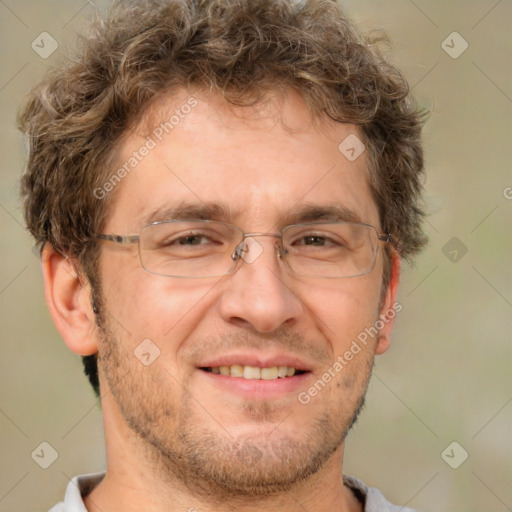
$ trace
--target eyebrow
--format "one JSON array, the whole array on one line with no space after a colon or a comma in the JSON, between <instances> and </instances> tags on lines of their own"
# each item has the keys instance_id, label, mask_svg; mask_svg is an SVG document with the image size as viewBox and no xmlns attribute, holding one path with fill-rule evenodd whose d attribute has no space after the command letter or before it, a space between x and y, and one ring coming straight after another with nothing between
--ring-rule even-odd
<instances>
[{"instance_id":1,"label":"eyebrow","mask_svg":"<svg viewBox=\"0 0 512 512\"><path fill-rule=\"evenodd\" d=\"M218 203L195 203L182 201L178 203L162 206L153 210L140 219L142 226L153 223L158 221L187 219L210 220L224 220L229 218L228 209L224 206Z\"/></svg>"},{"instance_id":2,"label":"eyebrow","mask_svg":"<svg viewBox=\"0 0 512 512\"><path fill-rule=\"evenodd\" d=\"M286 214L285 218L286 224L298 224L310 222L324 221L329 222L351 222L362 223L360 215L355 211L338 202L329 204L323 205L304 203L300 203L294 207L291 211Z\"/></svg>"},{"instance_id":3,"label":"eyebrow","mask_svg":"<svg viewBox=\"0 0 512 512\"><path fill-rule=\"evenodd\" d=\"M216 220L230 223L240 216L240 211L234 211L225 205L214 202L183 202L161 206L156 208L141 218L141 226L161 221L193 219L204 220ZM351 222L362 223L360 215L353 210L338 202L322 205L300 202L289 211L281 215L281 220L277 223L282 226L288 225L322 221L331 222Z\"/></svg>"}]
</instances>

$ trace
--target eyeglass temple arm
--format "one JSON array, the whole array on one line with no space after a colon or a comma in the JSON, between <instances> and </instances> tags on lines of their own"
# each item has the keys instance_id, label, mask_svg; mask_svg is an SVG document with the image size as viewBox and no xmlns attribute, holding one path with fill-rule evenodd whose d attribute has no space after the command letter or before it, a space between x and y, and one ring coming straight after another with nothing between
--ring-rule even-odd
<instances>
[{"instance_id":1,"label":"eyeglass temple arm","mask_svg":"<svg viewBox=\"0 0 512 512\"><path fill-rule=\"evenodd\" d=\"M386 242L390 242L392 234L378 234L377 239L378 237L378 240Z\"/></svg>"},{"instance_id":2,"label":"eyeglass temple arm","mask_svg":"<svg viewBox=\"0 0 512 512\"><path fill-rule=\"evenodd\" d=\"M122 245L126 245L138 242L139 240L139 235L129 235L125 236L117 235L112 235L98 234L93 237L94 239L111 241Z\"/></svg>"}]
</instances>

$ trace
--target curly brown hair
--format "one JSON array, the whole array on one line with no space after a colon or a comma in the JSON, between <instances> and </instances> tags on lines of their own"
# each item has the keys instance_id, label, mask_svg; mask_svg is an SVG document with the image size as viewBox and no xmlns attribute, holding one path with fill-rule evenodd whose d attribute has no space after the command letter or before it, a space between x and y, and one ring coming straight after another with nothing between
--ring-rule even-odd
<instances>
[{"instance_id":1,"label":"curly brown hair","mask_svg":"<svg viewBox=\"0 0 512 512\"><path fill-rule=\"evenodd\" d=\"M347 18L339 4L333 0L115 0L105 15L95 21L89 34L83 37L77 56L64 66L52 72L30 94L19 115L19 125L29 142L29 160L21 184L27 226L39 244L50 243L57 250L77 260L95 291L101 286L96 272L97 248L90 242L92 234L100 232L115 194L110 194L108 200L100 200L93 192L111 176L115 151L128 131L139 123L151 103L178 87L218 92L228 101L239 106L258 103L269 92L291 88L300 94L313 114L359 126L365 146L371 190L377 205L383 230L392 234L392 245L401 257L409 260L427 243L421 225L424 214L420 205L423 179L423 153L420 138L421 129L426 113L417 108L410 96L408 84L398 70L386 61L379 48L382 37L361 35ZM83 359L91 383L98 394L98 381L95 355ZM391 274L388 253L382 283L386 288Z\"/></svg>"}]
</instances>

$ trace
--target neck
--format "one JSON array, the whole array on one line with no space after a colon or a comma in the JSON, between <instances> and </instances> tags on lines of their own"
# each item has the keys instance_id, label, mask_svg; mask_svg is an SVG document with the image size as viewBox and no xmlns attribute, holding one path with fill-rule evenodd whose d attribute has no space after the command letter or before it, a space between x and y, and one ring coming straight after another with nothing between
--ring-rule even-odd
<instances>
[{"instance_id":1,"label":"neck","mask_svg":"<svg viewBox=\"0 0 512 512\"><path fill-rule=\"evenodd\" d=\"M155 453L155 449L136 436L117 414L108 414L110 407L103 403L105 434L107 450L107 470L105 478L84 500L88 512L118 511L131 512L143 510L147 512L227 512L235 509L239 512L273 511L288 512L305 509L311 512L319 512L327 510L338 510L346 512L362 512L362 507L350 489L343 485L343 445L339 446L322 467L316 473L286 489L266 493L257 491L252 495L223 491L211 487L209 492L205 482L184 481L183 475L166 463Z\"/></svg>"}]
</instances>

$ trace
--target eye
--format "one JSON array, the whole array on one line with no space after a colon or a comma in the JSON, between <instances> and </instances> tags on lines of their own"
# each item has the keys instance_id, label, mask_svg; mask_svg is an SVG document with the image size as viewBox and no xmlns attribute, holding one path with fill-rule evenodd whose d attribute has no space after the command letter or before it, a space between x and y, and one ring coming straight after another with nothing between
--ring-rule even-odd
<instances>
[{"instance_id":1,"label":"eye","mask_svg":"<svg viewBox=\"0 0 512 512\"><path fill-rule=\"evenodd\" d=\"M302 238L303 244L306 245L321 246L325 246L328 242L324 236L316 235L310 235Z\"/></svg>"},{"instance_id":2,"label":"eye","mask_svg":"<svg viewBox=\"0 0 512 512\"><path fill-rule=\"evenodd\" d=\"M208 237L203 234L193 234L189 235L183 236L173 241L168 242L173 243L175 242L181 245L202 245L211 241Z\"/></svg>"},{"instance_id":3,"label":"eye","mask_svg":"<svg viewBox=\"0 0 512 512\"><path fill-rule=\"evenodd\" d=\"M223 244L224 241L221 235L211 230L205 231L183 231L176 233L168 233L159 240L155 240L155 246L170 250L191 249L195 248L200 249L213 248Z\"/></svg>"},{"instance_id":4,"label":"eye","mask_svg":"<svg viewBox=\"0 0 512 512\"><path fill-rule=\"evenodd\" d=\"M306 234L302 234L298 236L292 241L292 245L301 247L322 248L336 248L345 247L346 245L342 239L338 236L333 233L308 233Z\"/></svg>"}]
</instances>

